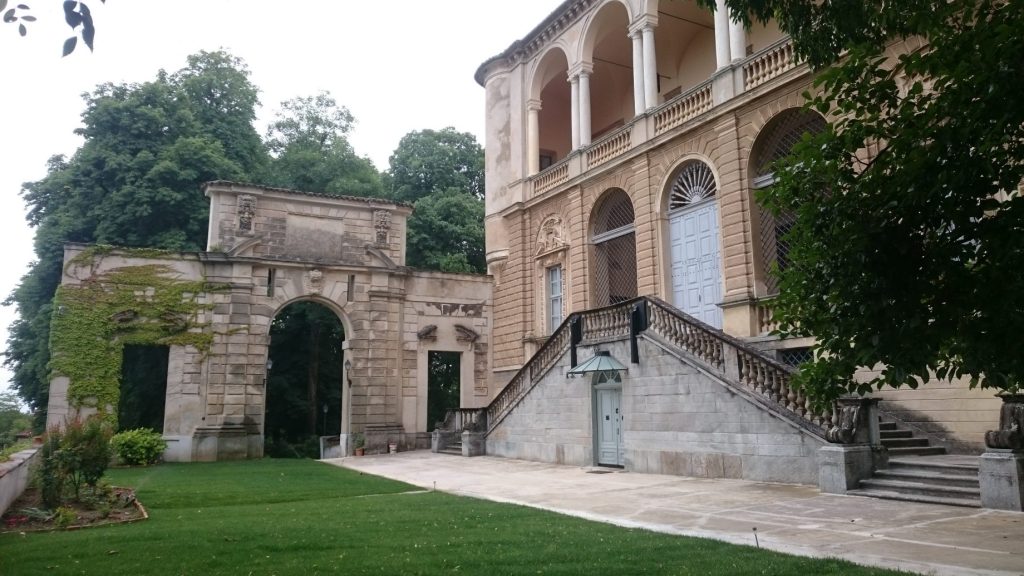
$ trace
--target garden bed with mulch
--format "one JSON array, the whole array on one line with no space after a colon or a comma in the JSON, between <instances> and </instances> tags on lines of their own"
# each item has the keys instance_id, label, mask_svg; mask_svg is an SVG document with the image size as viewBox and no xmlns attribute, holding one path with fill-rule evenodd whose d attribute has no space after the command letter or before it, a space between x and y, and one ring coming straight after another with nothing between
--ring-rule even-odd
<instances>
[{"instance_id":1,"label":"garden bed with mulch","mask_svg":"<svg viewBox=\"0 0 1024 576\"><path fill-rule=\"evenodd\" d=\"M33 532L55 530L72 530L90 527L134 522L149 518L146 509L136 500L134 489L119 487L105 487L79 499L66 502L55 510L47 510L43 505L39 489L34 487L29 487L22 496L12 503L7 512L0 516L0 532Z\"/></svg>"}]
</instances>

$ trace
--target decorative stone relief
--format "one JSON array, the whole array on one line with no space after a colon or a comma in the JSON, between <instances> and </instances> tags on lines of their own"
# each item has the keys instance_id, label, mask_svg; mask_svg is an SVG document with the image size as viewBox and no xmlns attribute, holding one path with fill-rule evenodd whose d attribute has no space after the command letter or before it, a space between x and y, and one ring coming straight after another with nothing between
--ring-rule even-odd
<instances>
[{"instance_id":1,"label":"decorative stone relief","mask_svg":"<svg viewBox=\"0 0 1024 576\"><path fill-rule=\"evenodd\" d=\"M374 224L376 235L375 242L378 247L388 246L388 237L392 221L391 212L384 210L375 210L373 214Z\"/></svg>"},{"instance_id":2,"label":"decorative stone relief","mask_svg":"<svg viewBox=\"0 0 1024 576\"><path fill-rule=\"evenodd\" d=\"M421 329L417 332L417 336L418 340L423 341L436 341L437 337L437 325L428 325Z\"/></svg>"},{"instance_id":3,"label":"decorative stone relief","mask_svg":"<svg viewBox=\"0 0 1024 576\"><path fill-rule=\"evenodd\" d=\"M323 278L323 274L321 270L317 269L313 269L306 273L306 287L308 292L314 294L320 294L322 290Z\"/></svg>"},{"instance_id":4,"label":"decorative stone relief","mask_svg":"<svg viewBox=\"0 0 1024 576\"><path fill-rule=\"evenodd\" d=\"M828 429L826 433L826 438L830 443L845 444L852 443L855 439L860 421L861 403L857 402L837 402L836 409L839 413L838 418L837 425Z\"/></svg>"},{"instance_id":5,"label":"decorative stone relief","mask_svg":"<svg viewBox=\"0 0 1024 576\"><path fill-rule=\"evenodd\" d=\"M535 254L540 255L564 248L567 246L564 235L562 218L555 216L550 216L544 220L541 226L536 243L537 247Z\"/></svg>"},{"instance_id":6,"label":"decorative stone relief","mask_svg":"<svg viewBox=\"0 0 1024 576\"><path fill-rule=\"evenodd\" d=\"M987 431L985 435L985 443L988 448L999 449L1019 450L1024 449L1024 394L1002 395L1003 403L1000 412L999 430Z\"/></svg>"},{"instance_id":7,"label":"decorative stone relief","mask_svg":"<svg viewBox=\"0 0 1024 576\"><path fill-rule=\"evenodd\" d=\"M251 195L238 195L237 200L238 226L240 232L251 232L253 229L253 221L255 216L256 206L256 197Z\"/></svg>"},{"instance_id":8,"label":"decorative stone relief","mask_svg":"<svg viewBox=\"0 0 1024 576\"><path fill-rule=\"evenodd\" d=\"M456 331L456 340L459 342L466 342L473 343L480 337L479 333L463 325L457 324L454 327Z\"/></svg>"}]
</instances>

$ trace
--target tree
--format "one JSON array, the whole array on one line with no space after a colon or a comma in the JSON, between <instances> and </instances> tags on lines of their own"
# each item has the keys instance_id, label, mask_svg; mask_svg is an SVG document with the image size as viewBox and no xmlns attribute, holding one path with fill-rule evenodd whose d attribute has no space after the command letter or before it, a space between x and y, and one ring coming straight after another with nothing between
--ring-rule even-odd
<instances>
[{"instance_id":1,"label":"tree","mask_svg":"<svg viewBox=\"0 0 1024 576\"><path fill-rule=\"evenodd\" d=\"M282 103L282 109L268 129L267 144L272 157L261 181L270 185L328 194L368 197L381 197L383 193L379 174L370 160L356 155L347 138L355 119L346 108L338 105L328 92L322 92L316 96L296 98Z\"/></svg>"},{"instance_id":2,"label":"tree","mask_svg":"<svg viewBox=\"0 0 1024 576\"><path fill-rule=\"evenodd\" d=\"M404 136L389 160L390 193L394 200L414 203L419 199L435 192L455 189L482 200L484 192L483 150L471 133L460 133L450 126L441 130L431 130L413 131Z\"/></svg>"},{"instance_id":3,"label":"tree","mask_svg":"<svg viewBox=\"0 0 1024 576\"><path fill-rule=\"evenodd\" d=\"M64 242L88 242L194 251L205 247L208 203L199 191L200 183L215 179L241 179L246 173L244 165L254 156L251 147L256 89L248 82L248 72L240 61L222 52L194 55L186 68L172 75L161 71L155 80L141 84L103 84L86 96L82 128L77 131L85 141L72 158L56 156L49 160L47 175L40 181L23 184L22 196L28 208L27 221L36 228L35 249L37 259L5 304L18 306L18 318L11 327L4 363L13 370L13 385L41 419L45 419L49 377L49 332L52 298L60 282ZM260 165L258 157L250 165Z\"/></svg>"},{"instance_id":4,"label":"tree","mask_svg":"<svg viewBox=\"0 0 1024 576\"><path fill-rule=\"evenodd\" d=\"M95 29L91 13L86 2L82 1L64 1L63 8L65 21L74 34L63 43L63 57L71 54L77 46L79 27L82 39L91 52L93 48ZM21 3L9 8L9 0L0 0L0 11L3 15L3 23L17 24L19 34L24 37L28 31L26 23L34 23L38 19L32 14L29 6ZM105 3L105 0L99 1Z\"/></svg>"},{"instance_id":5,"label":"tree","mask_svg":"<svg viewBox=\"0 0 1024 576\"><path fill-rule=\"evenodd\" d=\"M825 402L845 392L864 393L887 386L916 386L933 378L969 377L973 386L1013 391L1024 383L1024 359L1017 342L1024 328L1024 209L1021 183L1024 178L1024 82L1024 2L997 0L818 2L814 0L727 0L730 8L760 20L776 17L798 52L819 72L808 105L831 118L831 128L817 137L807 137L776 169L777 183L760 199L773 210L793 212L797 220L789 236L789 265L780 274L780 293L774 307L784 335L816 337L816 361L804 366L798 379L811 396ZM860 367L884 366L873 380L856 384L851 376ZM893 57L885 51L889 42L901 42L902 53Z\"/></svg>"},{"instance_id":6,"label":"tree","mask_svg":"<svg viewBox=\"0 0 1024 576\"><path fill-rule=\"evenodd\" d=\"M32 425L32 416L22 411L21 404L13 391L0 392L0 451L17 442L17 434L30 430Z\"/></svg>"},{"instance_id":7,"label":"tree","mask_svg":"<svg viewBox=\"0 0 1024 576\"><path fill-rule=\"evenodd\" d=\"M483 151L472 134L458 132L449 127L439 131L432 130L414 131L403 137L390 159L390 169L385 178L394 200L414 203L414 211L409 220L407 263L411 266L453 272L485 272L483 184Z\"/></svg>"}]
</instances>

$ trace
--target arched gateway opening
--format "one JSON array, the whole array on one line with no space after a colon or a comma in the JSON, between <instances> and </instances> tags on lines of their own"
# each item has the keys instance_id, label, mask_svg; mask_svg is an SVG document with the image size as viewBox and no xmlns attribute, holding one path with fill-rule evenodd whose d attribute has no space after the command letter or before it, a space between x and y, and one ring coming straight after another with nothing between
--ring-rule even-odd
<instances>
[{"instance_id":1,"label":"arched gateway opening","mask_svg":"<svg viewBox=\"0 0 1024 576\"><path fill-rule=\"evenodd\" d=\"M301 301L284 306L274 318L270 327L270 343L267 363L266 412L264 429L265 455L270 457L299 458L318 458L320 447L319 436L337 435L341 429L343 385L342 380L344 328L338 316L329 308L314 301Z\"/></svg>"}]
</instances>

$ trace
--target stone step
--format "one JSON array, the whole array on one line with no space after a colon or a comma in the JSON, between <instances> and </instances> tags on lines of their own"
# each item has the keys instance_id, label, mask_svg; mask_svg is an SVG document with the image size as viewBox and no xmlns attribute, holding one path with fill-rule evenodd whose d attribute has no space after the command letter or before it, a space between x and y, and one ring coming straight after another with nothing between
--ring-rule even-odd
<instances>
[{"instance_id":1,"label":"stone step","mask_svg":"<svg viewBox=\"0 0 1024 576\"><path fill-rule=\"evenodd\" d=\"M458 456L462 456L462 447L460 446L454 447L456 446L449 446L445 448L437 451L440 454L446 454Z\"/></svg>"},{"instance_id":2,"label":"stone step","mask_svg":"<svg viewBox=\"0 0 1024 576\"><path fill-rule=\"evenodd\" d=\"M931 496L919 494L912 494L872 489L858 489L847 491L849 495L861 496L911 502L936 504L965 507L980 508L980 500L972 498Z\"/></svg>"},{"instance_id":3,"label":"stone step","mask_svg":"<svg viewBox=\"0 0 1024 576\"><path fill-rule=\"evenodd\" d=\"M900 448L923 447L929 447L929 440L926 438L920 438L907 437L903 438L881 438L881 444L887 448Z\"/></svg>"},{"instance_id":4,"label":"stone step","mask_svg":"<svg viewBox=\"0 0 1024 576\"><path fill-rule=\"evenodd\" d=\"M977 479L979 468L977 458L973 458L973 464L968 461L951 461L942 459L914 457L900 458L893 456L888 461L889 471L903 470L951 475L969 476Z\"/></svg>"},{"instance_id":5,"label":"stone step","mask_svg":"<svg viewBox=\"0 0 1024 576\"><path fill-rule=\"evenodd\" d=\"M942 455L947 453L944 447L890 447L888 450L890 457L913 456Z\"/></svg>"},{"instance_id":6,"label":"stone step","mask_svg":"<svg viewBox=\"0 0 1024 576\"><path fill-rule=\"evenodd\" d=\"M898 430L897 424L894 422L879 422L879 429L882 431L891 431Z\"/></svg>"},{"instance_id":7,"label":"stone step","mask_svg":"<svg viewBox=\"0 0 1024 576\"><path fill-rule=\"evenodd\" d=\"M892 480L925 484L939 486L952 486L979 489L979 483L977 475L973 476L956 473L952 474L946 474L936 471L930 471L926 469L904 468L896 468L898 469L880 470L875 472L874 478L882 480Z\"/></svg>"},{"instance_id":8,"label":"stone step","mask_svg":"<svg viewBox=\"0 0 1024 576\"><path fill-rule=\"evenodd\" d=\"M861 489L908 494L919 496L924 496L945 498L976 499L980 500L980 489L976 487L948 486L901 480L876 478L861 480L860 485Z\"/></svg>"},{"instance_id":9,"label":"stone step","mask_svg":"<svg viewBox=\"0 0 1024 576\"><path fill-rule=\"evenodd\" d=\"M888 439L905 438L909 438L913 437L913 432L910 430L880 430L880 438L884 440Z\"/></svg>"}]
</instances>

